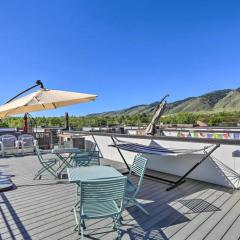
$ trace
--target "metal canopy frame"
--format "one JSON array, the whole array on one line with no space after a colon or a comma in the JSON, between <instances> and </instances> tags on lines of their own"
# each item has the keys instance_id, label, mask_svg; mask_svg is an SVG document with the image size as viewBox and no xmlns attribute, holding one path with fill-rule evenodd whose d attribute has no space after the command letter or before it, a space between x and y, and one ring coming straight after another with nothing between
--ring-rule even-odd
<instances>
[{"instance_id":1,"label":"metal canopy frame","mask_svg":"<svg viewBox=\"0 0 240 240\"><path fill-rule=\"evenodd\" d=\"M35 85L32 86L21 92L6 102L6 104L11 102L12 101L16 99L20 96L29 91L37 87L40 87L40 89L45 89L43 82L40 80L36 80ZM35 121L34 117L29 113L26 113L28 118L31 119L32 123L33 122L34 127L36 127L37 127L36 119ZM37 130L37 128L36 128L36 132Z\"/></svg>"},{"instance_id":2,"label":"metal canopy frame","mask_svg":"<svg viewBox=\"0 0 240 240\"><path fill-rule=\"evenodd\" d=\"M35 84L35 85L32 86L18 94L6 102L7 103L8 103L14 100L23 94L35 88L36 87L40 86L41 89L44 89L45 88L41 80L37 80Z\"/></svg>"},{"instance_id":3,"label":"metal canopy frame","mask_svg":"<svg viewBox=\"0 0 240 240\"><path fill-rule=\"evenodd\" d=\"M205 151L204 152L205 154L203 158L189 169L183 176L179 177L179 179L175 181L163 178L148 174L144 174L144 176L161 181L167 184L168 184L172 185L165 190L168 191L169 191L186 182L186 179L189 174L193 171L209 157L216 149L220 147L220 144L216 144L209 152ZM128 174L130 169L129 165L128 164L121 151L117 145L115 140L113 136L111 136L111 138L114 144L115 148L117 148L118 151L120 155L128 170L129 171L123 174Z\"/></svg>"}]
</instances>

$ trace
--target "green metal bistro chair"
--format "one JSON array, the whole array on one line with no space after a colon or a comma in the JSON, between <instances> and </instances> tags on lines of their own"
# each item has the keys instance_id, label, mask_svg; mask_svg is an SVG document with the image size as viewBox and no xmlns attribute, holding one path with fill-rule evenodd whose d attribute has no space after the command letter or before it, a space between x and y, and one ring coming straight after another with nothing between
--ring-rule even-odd
<instances>
[{"instance_id":1,"label":"green metal bistro chair","mask_svg":"<svg viewBox=\"0 0 240 240\"><path fill-rule=\"evenodd\" d=\"M85 224L85 220L90 219L109 218L113 218L113 228L117 230L118 235L117 239L120 239L120 234L119 230L120 224L120 218L122 213L124 209L124 200L126 187L126 183L127 177L123 176L123 177L114 178L110 178L98 180L85 181L80 183L81 192L80 197L79 207L76 207L73 209L76 222L75 230L77 230L82 240L84 239L84 231L86 228Z\"/></svg>"},{"instance_id":2,"label":"green metal bistro chair","mask_svg":"<svg viewBox=\"0 0 240 240\"><path fill-rule=\"evenodd\" d=\"M38 157L40 163L42 167L42 168L38 170L38 171L35 175L34 180L38 178L41 179L42 174L46 171L48 172L56 178L58 178L58 174L54 167L58 162L59 164L59 160L58 158L44 159L39 148L37 147L35 147L35 151Z\"/></svg>"},{"instance_id":3,"label":"green metal bistro chair","mask_svg":"<svg viewBox=\"0 0 240 240\"><path fill-rule=\"evenodd\" d=\"M88 151L90 152L85 151L81 153L79 153L77 154L72 157L73 165L76 167L85 167L97 165L100 165L100 160L99 151ZM78 185L76 189L77 195L76 202L75 206L77 206L79 201L80 201L80 189Z\"/></svg>"},{"instance_id":4,"label":"green metal bistro chair","mask_svg":"<svg viewBox=\"0 0 240 240\"><path fill-rule=\"evenodd\" d=\"M76 154L76 155L72 157L72 159L74 163L75 166L78 167L87 166L100 165L100 160L99 151L84 151L84 152Z\"/></svg>"},{"instance_id":5,"label":"green metal bistro chair","mask_svg":"<svg viewBox=\"0 0 240 240\"><path fill-rule=\"evenodd\" d=\"M127 207L136 206L146 214L149 215L149 213L142 207L138 201L137 202L136 196L140 190L146 168L147 162L148 160L140 155L137 155L134 159L132 166L131 165L130 171L128 175L126 193L125 203L125 207ZM133 175L138 176L138 180L137 184L134 184L131 179Z\"/></svg>"}]
</instances>

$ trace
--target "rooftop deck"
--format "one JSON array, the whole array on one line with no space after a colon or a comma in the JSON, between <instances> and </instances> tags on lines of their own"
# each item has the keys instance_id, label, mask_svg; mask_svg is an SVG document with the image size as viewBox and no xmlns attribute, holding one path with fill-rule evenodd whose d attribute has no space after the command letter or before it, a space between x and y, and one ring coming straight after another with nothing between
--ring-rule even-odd
<instances>
[{"instance_id":1,"label":"rooftop deck","mask_svg":"<svg viewBox=\"0 0 240 240\"><path fill-rule=\"evenodd\" d=\"M240 191L234 192L230 189L201 182L189 180L184 184L169 192L165 191L167 185L150 179L145 179L143 183L142 189L139 195L139 199L147 210L150 212L151 216L147 216L134 207L130 208L123 213L122 239L146 239L165 240L169 239L176 240L191 239L195 240L206 239L218 239L235 240L240 238ZM4 169L12 178L17 187L15 190L0 193L0 240L33 239L39 240L44 239L54 240L58 239L73 240L78 239L78 234L72 231L75 223L73 215L70 210L74 203L75 195L75 186L66 180L54 180L50 177L44 176L42 180L32 180L34 174L39 166L36 156L27 156L23 157L15 157L0 159L0 169ZM98 239L111 240L116 237L116 233L110 229L105 228L112 221L109 219L105 220L90 220L86 222L87 226L86 239ZM121 167L119 164L115 167Z\"/></svg>"}]
</instances>

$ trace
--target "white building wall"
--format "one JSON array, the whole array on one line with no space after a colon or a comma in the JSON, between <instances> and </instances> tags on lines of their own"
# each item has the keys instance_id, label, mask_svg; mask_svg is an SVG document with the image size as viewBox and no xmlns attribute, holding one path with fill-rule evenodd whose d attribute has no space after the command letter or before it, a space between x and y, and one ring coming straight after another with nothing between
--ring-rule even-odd
<instances>
[{"instance_id":1,"label":"white building wall","mask_svg":"<svg viewBox=\"0 0 240 240\"><path fill-rule=\"evenodd\" d=\"M238 146L234 145L221 145L212 155L189 175L190 178L229 187L239 188L240 186L239 182L240 178L239 174L240 172L240 158L232 157L232 152L238 149ZM177 156L167 156L143 155L149 159L147 167L149 169L181 176L186 172L197 162L204 156L201 154L189 154L191 155ZM154 140L137 138L125 138L121 137L119 140L147 145L154 143L166 148L183 149L199 149L210 144L207 143L182 142L180 141ZM102 154L104 158L111 159L111 160L123 162L123 161L117 149L108 145L114 144L110 136L101 136L95 135L95 138ZM121 150L124 157L129 164L131 164L136 153ZM92 141L94 140L91 136L87 136L86 139Z\"/></svg>"}]
</instances>

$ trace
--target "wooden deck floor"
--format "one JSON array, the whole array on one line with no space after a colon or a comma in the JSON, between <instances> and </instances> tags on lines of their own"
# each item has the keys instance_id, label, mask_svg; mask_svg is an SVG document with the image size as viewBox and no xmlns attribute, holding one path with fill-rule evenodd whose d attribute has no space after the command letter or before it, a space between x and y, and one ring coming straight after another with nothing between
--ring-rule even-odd
<instances>
[{"instance_id":1,"label":"wooden deck floor","mask_svg":"<svg viewBox=\"0 0 240 240\"><path fill-rule=\"evenodd\" d=\"M123 224L121 228L122 236L123 240L132 239L140 240L144 239L165 240L169 239L176 240L190 239L195 240L206 239L219 240L217 239L233 240L240 239L240 191L233 192L229 189L200 182L189 180L184 184L177 188L169 192L165 191L167 185L145 178L139 198L139 199L152 216L146 216L133 206L123 213ZM8 192L0 193L0 239L4 240L33 239L39 240L44 239L55 240L59 239L72 240L78 239L77 233L72 231L74 224L73 214L69 211L74 204L75 188L74 184L69 184L67 180L54 180L50 177L46 176L41 180L32 180L34 174L39 166L36 156L26 156L24 157L13 157L0 159L0 169L2 169L11 176L17 188ZM111 240L116 237L116 233L105 227L112 222L109 218L105 220L91 220L87 222L87 231L86 239L96 239Z\"/></svg>"}]
</instances>

